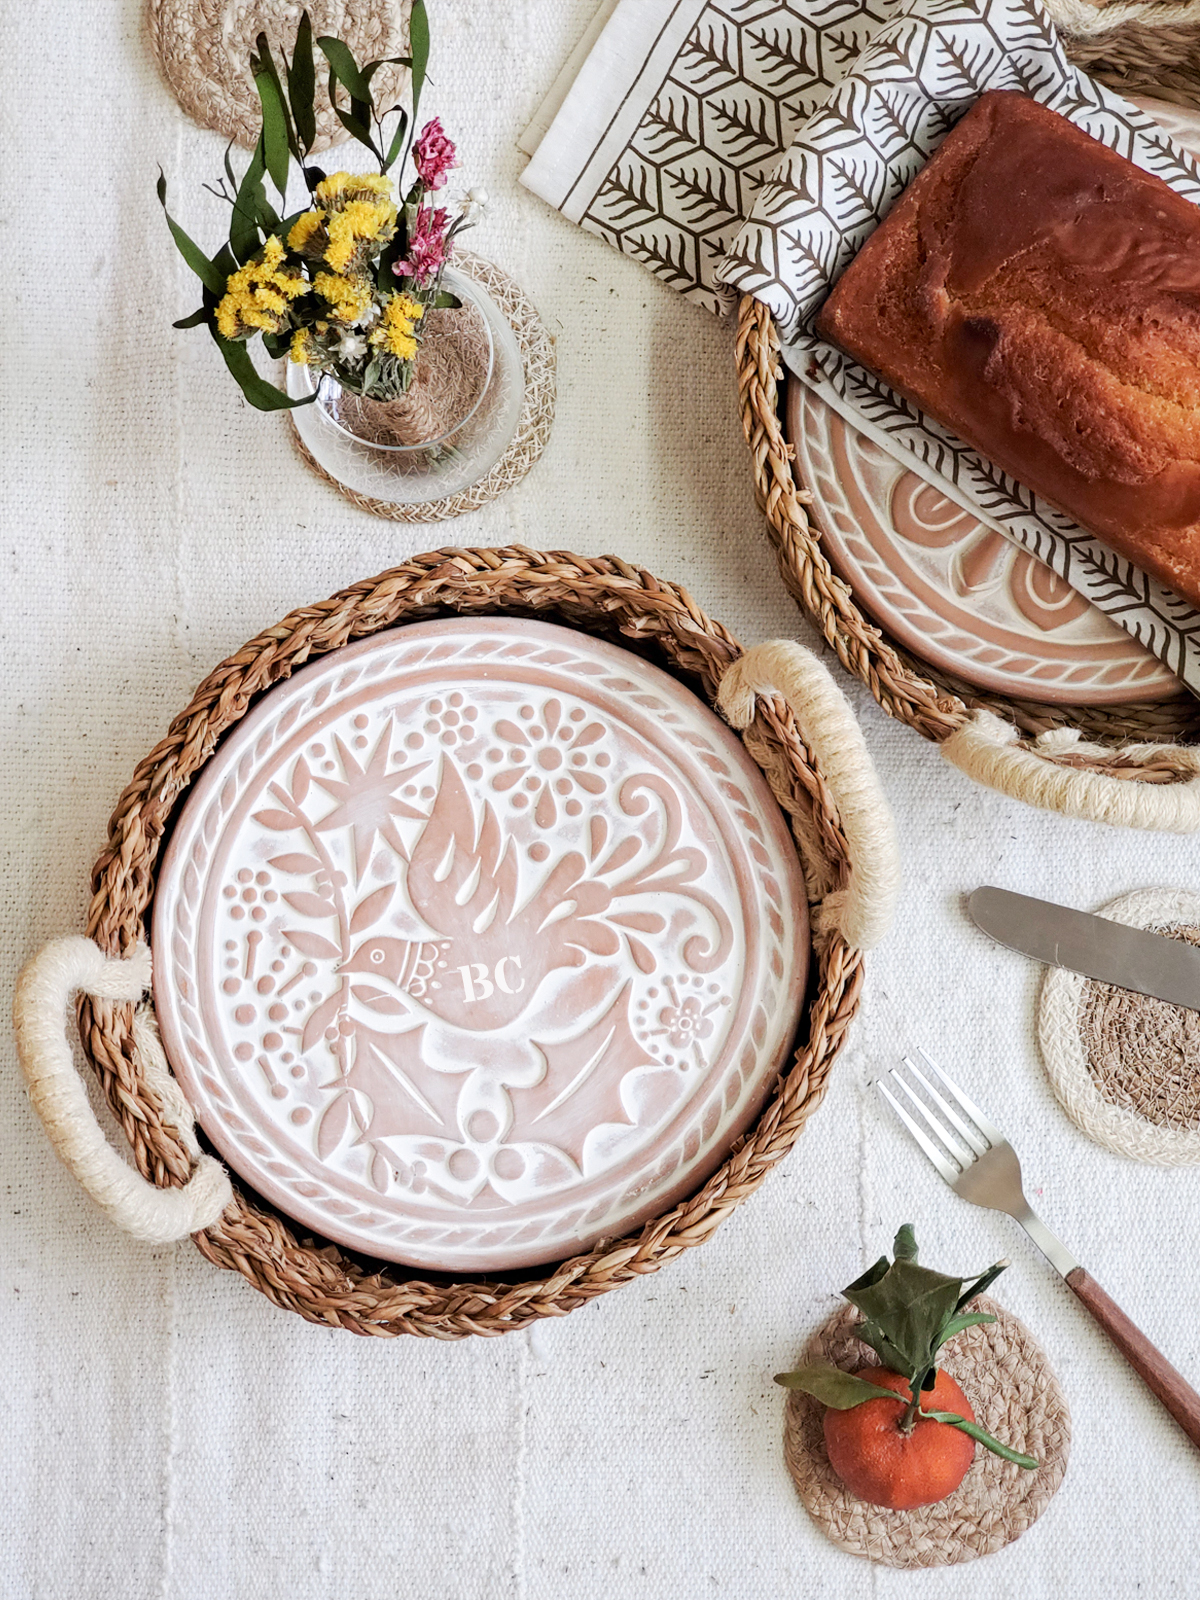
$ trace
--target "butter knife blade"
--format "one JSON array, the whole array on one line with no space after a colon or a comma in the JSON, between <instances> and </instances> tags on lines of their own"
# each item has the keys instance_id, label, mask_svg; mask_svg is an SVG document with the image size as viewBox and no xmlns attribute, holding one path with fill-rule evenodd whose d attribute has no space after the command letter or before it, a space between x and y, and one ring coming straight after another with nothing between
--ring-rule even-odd
<instances>
[{"instance_id":1,"label":"butter knife blade","mask_svg":"<svg viewBox=\"0 0 1200 1600\"><path fill-rule=\"evenodd\" d=\"M1044 963L1077 971L1093 979L1200 1011L1200 950L1186 943L1104 918L991 886L978 888L969 896L968 911L979 928L997 942Z\"/></svg>"}]
</instances>

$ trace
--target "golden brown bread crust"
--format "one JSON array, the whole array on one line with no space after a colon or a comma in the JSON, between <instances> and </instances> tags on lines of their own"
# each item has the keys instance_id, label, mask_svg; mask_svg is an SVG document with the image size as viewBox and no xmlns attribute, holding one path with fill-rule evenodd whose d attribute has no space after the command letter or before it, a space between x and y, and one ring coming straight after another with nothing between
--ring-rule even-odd
<instances>
[{"instance_id":1,"label":"golden brown bread crust","mask_svg":"<svg viewBox=\"0 0 1200 1600\"><path fill-rule=\"evenodd\" d=\"M1015 92L986 93L953 130L838 281L817 320L817 330L1009 473L1193 603L1200 606L1200 209L1051 110Z\"/></svg>"}]
</instances>

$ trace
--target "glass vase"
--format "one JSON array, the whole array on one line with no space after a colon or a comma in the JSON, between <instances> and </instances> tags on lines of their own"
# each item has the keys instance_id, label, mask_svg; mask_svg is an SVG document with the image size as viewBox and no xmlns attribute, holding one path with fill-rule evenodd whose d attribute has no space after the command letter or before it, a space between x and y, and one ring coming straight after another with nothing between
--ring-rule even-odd
<instances>
[{"instance_id":1,"label":"glass vase","mask_svg":"<svg viewBox=\"0 0 1200 1600\"><path fill-rule=\"evenodd\" d=\"M410 391L395 401L381 401L356 396L332 379L301 364L287 363L286 388L292 399L316 394L315 402L290 412L301 441L318 465L343 486L359 494L390 503L412 505L457 495L483 479L504 453L517 430L525 391L521 352L513 328L485 288L464 273L447 266L441 284L461 301L459 309L429 309Z\"/></svg>"}]
</instances>

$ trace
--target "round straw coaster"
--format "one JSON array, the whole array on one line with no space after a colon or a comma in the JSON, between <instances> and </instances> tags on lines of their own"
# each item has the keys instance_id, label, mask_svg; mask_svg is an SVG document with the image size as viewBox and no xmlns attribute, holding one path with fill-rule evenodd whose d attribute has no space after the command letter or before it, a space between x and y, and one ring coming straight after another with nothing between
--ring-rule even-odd
<instances>
[{"instance_id":1,"label":"round straw coaster","mask_svg":"<svg viewBox=\"0 0 1200 1600\"><path fill-rule=\"evenodd\" d=\"M399 503L365 495L341 482L318 463L302 441L291 418L289 422L297 452L316 475L334 487L360 509L389 520L410 523L426 523L450 519L476 509L505 493L525 476L544 450L553 422L556 393L556 356L554 342L526 292L497 265L468 252L455 250L452 264L486 289L515 333L524 372L524 397L516 431L503 454L479 481L451 496L417 503Z\"/></svg>"},{"instance_id":2,"label":"round straw coaster","mask_svg":"<svg viewBox=\"0 0 1200 1600\"><path fill-rule=\"evenodd\" d=\"M148 0L146 23L150 44L165 78L185 112L198 123L249 149L256 144L261 123L261 107L249 64L258 34L266 33L278 65L291 58L302 8L288 0L256 0L254 5L214 5L211 0ZM397 0L307 0L315 37L330 35L343 39L360 62L403 56L407 53L407 4ZM340 143L349 137L331 110L324 84L325 73L319 68L316 108L318 150ZM397 99L407 77L405 67L384 67L375 83L382 105Z\"/></svg>"},{"instance_id":3,"label":"round straw coaster","mask_svg":"<svg viewBox=\"0 0 1200 1600\"><path fill-rule=\"evenodd\" d=\"M1038 1030L1043 1059L1057 1098L1074 1122L1095 1141L1129 1157L1160 1165L1200 1164L1200 1012L1102 983L1064 969L1050 968L1045 976L1039 1005ZM1102 908L1100 914L1127 925L1147 929L1200 946L1200 895L1189 890L1141 890L1119 897Z\"/></svg>"},{"instance_id":4,"label":"round straw coaster","mask_svg":"<svg viewBox=\"0 0 1200 1600\"><path fill-rule=\"evenodd\" d=\"M962 1386L979 1422L1003 1442L1039 1460L1037 1471L1020 1468L980 1446L960 1487L943 1501L911 1511L893 1511L863 1502L849 1492L830 1466L823 1435L824 1406L800 1390L789 1391L785 1424L785 1460L805 1508L827 1538L844 1550L884 1565L903 1568L952 1565L997 1551L1017 1538L1037 1520L1062 1482L1069 1454L1070 1420L1065 1398L1046 1357L1020 1321L984 1295L971 1306L995 1314L997 1322L964 1330L945 1348L943 1366ZM859 1313L847 1305L822 1326L805 1347L802 1362L828 1362L849 1371L876 1359L854 1333Z\"/></svg>"}]
</instances>

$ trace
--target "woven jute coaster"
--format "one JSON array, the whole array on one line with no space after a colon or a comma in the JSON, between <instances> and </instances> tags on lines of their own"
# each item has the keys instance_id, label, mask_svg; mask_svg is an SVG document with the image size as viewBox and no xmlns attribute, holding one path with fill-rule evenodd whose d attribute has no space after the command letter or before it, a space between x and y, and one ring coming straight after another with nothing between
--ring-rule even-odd
<instances>
[{"instance_id":1,"label":"woven jute coaster","mask_svg":"<svg viewBox=\"0 0 1200 1600\"><path fill-rule=\"evenodd\" d=\"M1064 969L1052 968L1046 973L1039 1004L1038 1027L1042 1056L1058 1100L1077 1125L1094 1140L1126 1156L1160 1165L1200 1164L1200 1012L1102 983ZM1142 890L1119 897L1102 908L1101 915L1200 946L1200 895L1187 890Z\"/></svg>"},{"instance_id":2,"label":"woven jute coaster","mask_svg":"<svg viewBox=\"0 0 1200 1600\"><path fill-rule=\"evenodd\" d=\"M519 346L524 372L524 397L517 429L507 449L483 478L465 490L445 498L414 504L394 503L361 494L340 482L323 468L304 445L292 423L292 437L299 455L318 477L332 485L358 508L396 522L423 523L447 520L476 509L505 493L524 477L542 453L550 433L554 415L556 392L556 356L554 343L531 300L513 279L493 262L457 249L452 260L459 270L485 287L513 328Z\"/></svg>"},{"instance_id":3,"label":"woven jute coaster","mask_svg":"<svg viewBox=\"0 0 1200 1600\"><path fill-rule=\"evenodd\" d=\"M254 147L260 128L261 106L248 64L258 35L265 32L279 65L282 56L291 57L302 8L290 0L254 0L253 4L215 4L213 0L148 0L146 23L150 44L165 78L186 113L198 123L247 148ZM342 38L360 62L406 55L408 0L306 0L315 36L332 35ZM326 74L318 68L316 150L340 143L349 136L332 113L324 85ZM398 98L406 79L406 68L383 68L373 85L382 105Z\"/></svg>"},{"instance_id":4,"label":"woven jute coaster","mask_svg":"<svg viewBox=\"0 0 1200 1600\"><path fill-rule=\"evenodd\" d=\"M911 1511L887 1510L859 1500L846 1489L829 1464L823 1433L824 1406L800 1390L789 1391L785 1424L785 1460L806 1510L826 1536L840 1548L878 1563L901 1568L942 1566L965 1562L996 1551L1015 1540L1037 1520L1062 1482L1069 1454L1070 1419L1064 1395L1046 1357L1020 1321L984 1295L971 1306L995 1314L997 1322L965 1330L944 1349L943 1367L963 1388L979 1422L1003 1442L1039 1460L1037 1471L1020 1468L980 1446L960 1487L943 1501ZM850 1371L875 1361L874 1353L854 1335L859 1313L847 1305L822 1326L805 1347L802 1362L828 1362Z\"/></svg>"}]
</instances>

